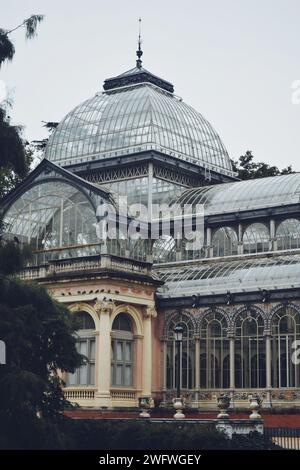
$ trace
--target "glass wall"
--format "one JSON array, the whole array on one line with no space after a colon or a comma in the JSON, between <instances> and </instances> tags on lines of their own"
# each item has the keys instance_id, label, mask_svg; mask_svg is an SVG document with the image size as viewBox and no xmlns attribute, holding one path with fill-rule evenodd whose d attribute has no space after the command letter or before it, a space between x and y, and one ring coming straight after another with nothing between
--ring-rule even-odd
<instances>
[{"instance_id":1,"label":"glass wall","mask_svg":"<svg viewBox=\"0 0 300 470\"><path fill-rule=\"evenodd\" d=\"M263 319L259 313L253 310L249 310L238 315L236 320L235 339L235 386L238 388L251 388L266 387L266 361L265 348L264 325Z\"/></svg>"},{"instance_id":2,"label":"glass wall","mask_svg":"<svg viewBox=\"0 0 300 470\"><path fill-rule=\"evenodd\" d=\"M227 323L224 315L218 312L211 312L202 319L200 327L200 388L225 388L229 387L229 341L227 337Z\"/></svg>"},{"instance_id":3,"label":"glass wall","mask_svg":"<svg viewBox=\"0 0 300 470\"><path fill-rule=\"evenodd\" d=\"M300 358L299 354L300 336L300 313L297 305L289 305L275 308L275 313L269 313L271 321L271 334L265 332L265 319L260 311L249 306L241 310L233 319L233 325L229 327L225 315L220 311L212 309L203 315L196 315L193 322L189 315L178 314L168 326L167 332L165 373L167 389L174 390L177 383L177 353L173 333L174 326L178 324L183 325L184 333L180 354L182 373L181 382L184 389L194 390L195 384L195 366L199 363L199 390L225 389L230 387L230 377L233 382L232 388L246 390L263 389L267 387L268 377L271 377L271 388L300 388ZM199 332L199 337L194 335L194 329ZM266 354L270 345L271 355ZM196 351L199 356L195 362ZM234 368L231 375L231 363Z\"/></svg>"},{"instance_id":4,"label":"glass wall","mask_svg":"<svg viewBox=\"0 0 300 470\"><path fill-rule=\"evenodd\" d=\"M248 226L244 233L243 237L243 241L244 253L257 253L269 251L270 247L270 238L269 231L265 225L261 223L255 223L249 226Z\"/></svg>"},{"instance_id":5,"label":"glass wall","mask_svg":"<svg viewBox=\"0 0 300 470\"><path fill-rule=\"evenodd\" d=\"M180 346L179 358L181 366L180 384L180 387L184 389L190 389L194 387L195 381L195 346L192 321L184 315L180 315L172 320L169 325L168 330L167 350L166 359L166 367L167 389L177 389L178 373L177 366L178 354L176 342L174 336L174 328L179 325L183 327L183 340Z\"/></svg>"},{"instance_id":6,"label":"glass wall","mask_svg":"<svg viewBox=\"0 0 300 470\"><path fill-rule=\"evenodd\" d=\"M299 348L300 334L300 314L294 308L288 307L283 307L276 312L272 321L272 386L277 388L294 387L300 387L300 366L297 362L297 356L296 352Z\"/></svg>"},{"instance_id":7,"label":"glass wall","mask_svg":"<svg viewBox=\"0 0 300 470\"><path fill-rule=\"evenodd\" d=\"M213 248L213 257L219 257L236 255L238 252L238 238L235 230L230 227L221 227L214 233L212 242Z\"/></svg>"},{"instance_id":8,"label":"glass wall","mask_svg":"<svg viewBox=\"0 0 300 470\"><path fill-rule=\"evenodd\" d=\"M279 224L276 232L277 246L278 250L282 250L299 249L300 247L300 221L296 219L287 219Z\"/></svg>"}]
</instances>

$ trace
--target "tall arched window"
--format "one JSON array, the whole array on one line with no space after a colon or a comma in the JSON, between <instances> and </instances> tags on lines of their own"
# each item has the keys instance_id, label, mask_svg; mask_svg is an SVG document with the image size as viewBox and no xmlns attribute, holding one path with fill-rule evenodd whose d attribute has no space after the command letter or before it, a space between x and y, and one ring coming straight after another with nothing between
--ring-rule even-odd
<instances>
[{"instance_id":1,"label":"tall arched window","mask_svg":"<svg viewBox=\"0 0 300 470\"><path fill-rule=\"evenodd\" d=\"M235 332L235 386L238 388L257 388L266 386L266 362L265 349L264 326L264 321L259 312L252 310L248 310L238 314L236 319Z\"/></svg>"},{"instance_id":2,"label":"tall arched window","mask_svg":"<svg viewBox=\"0 0 300 470\"><path fill-rule=\"evenodd\" d=\"M244 253L256 253L269 251L270 247L270 239L269 232L267 228L264 224L260 223L254 223L247 227L244 233L243 237L243 241Z\"/></svg>"},{"instance_id":3,"label":"tall arched window","mask_svg":"<svg viewBox=\"0 0 300 470\"><path fill-rule=\"evenodd\" d=\"M131 317L126 313L120 313L115 318L113 322L112 329L111 352L111 382L113 386L125 386L129 387L133 386L133 329Z\"/></svg>"},{"instance_id":4,"label":"tall arched window","mask_svg":"<svg viewBox=\"0 0 300 470\"><path fill-rule=\"evenodd\" d=\"M296 354L295 353L298 346L296 342L300 340L300 314L296 309L289 306L290 307L283 307L276 312L273 318L272 323L272 386L276 388L291 387L300 387L300 365L296 363Z\"/></svg>"},{"instance_id":5,"label":"tall arched window","mask_svg":"<svg viewBox=\"0 0 300 470\"><path fill-rule=\"evenodd\" d=\"M282 250L297 249L300 247L300 221L296 219L287 219L279 224L276 233L277 242L277 246L278 250Z\"/></svg>"},{"instance_id":6,"label":"tall arched window","mask_svg":"<svg viewBox=\"0 0 300 470\"><path fill-rule=\"evenodd\" d=\"M180 380L181 389L190 389L194 388L195 380L195 354L194 331L192 321L185 315L179 315L169 323L168 332L166 365L167 387L169 389L175 389L177 386L178 377L177 364L177 351L176 344L173 333L175 326L179 325L183 327L183 339L180 350L181 373Z\"/></svg>"},{"instance_id":7,"label":"tall arched window","mask_svg":"<svg viewBox=\"0 0 300 470\"><path fill-rule=\"evenodd\" d=\"M229 341L227 335L227 324L225 316L220 312L210 312L204 316L201 322L200 333L200 388L225 388L229 387Z\"/></svg>"},{"instance_id":8,"label":"tall arched window","mask_svg":"<svg viewBox=\"0 0 300 470\"><path fill-rule=\"evenodd\" d=\"M230 227L221 227L215 232L212 240L213 250L213 256L218 257L236 255L238 252L238 238L236 232Z\"/></svg>"},{"instance_id":9,"label":"tall arched window","mask_svg":"<svg viewBox=\"0 0 300 470\"><path fill-rule=\"evenodd\" d=\"M67 377L67 385L72 386L95 385L95 348L96 350L95 341L95 324L91 315L83 311L74 313L78 329L76 333L77 338L76 345L78 352L84 356L85 360L84 364L80 367L72 374L69 373Z\"/></svg>"}]
</instances>

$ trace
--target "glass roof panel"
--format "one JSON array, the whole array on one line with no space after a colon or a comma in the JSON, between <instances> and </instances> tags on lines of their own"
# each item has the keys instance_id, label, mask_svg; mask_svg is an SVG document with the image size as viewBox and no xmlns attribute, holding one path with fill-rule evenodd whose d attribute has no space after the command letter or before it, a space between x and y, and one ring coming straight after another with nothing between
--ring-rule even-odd
<instances>
[{"instance_id":1,"label":"glass roof panel","mask_svg":"<svg viewBox=\"0 0 300 470\"><path fill-rule=\"evenodd\" d=\"M185 191L176 202L183 204L204 204L206 215L210 214L223 213L251 209L279 206L285 204L300 203L300 173L293 174L241 181L212 186L198 188Z\"/></svg>"},{"instance_id":2,"label":"glass roof panel","mask_svg":"<svg viewBox=\"0 0 300 470\"><path fill-rule=\"evenodd\" d=\"M298 255L232 261L196 264L194 263L175 265L156 266L155 271L157 276L166 283L158 289L158 296L162 298L195 295L206 295L223 294L227 292L242 292L266 289L275 289L296 287L300 287L300 280L299 276L300 268L300 255Z\"/></svg>"},{"instance_id":3,"label":"glass roof panel","mask_svg":"<svg viewBox=\"0 0 300 470\"><path fill-rule=\"evenodd\" d=\"M76 107L61 122L50 139L45 152L46 158L62 166L112 156L118 156L137 151L154 149L167 154L205 167L227 175L233 176L231 162L227 152L219 136L205 118L188 105L174 95L154 85L146 83L100 93Z\"/></svg>"}]
</instances>

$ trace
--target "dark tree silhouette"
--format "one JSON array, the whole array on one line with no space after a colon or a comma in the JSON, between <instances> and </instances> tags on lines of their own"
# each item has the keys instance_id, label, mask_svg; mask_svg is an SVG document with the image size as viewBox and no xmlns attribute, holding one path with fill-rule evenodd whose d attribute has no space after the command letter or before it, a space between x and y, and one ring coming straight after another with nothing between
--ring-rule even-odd
<instances>
[{"instance_id":1,"label":"dark tree silhouette","mask_svg":"<svg viewBox=\"0 0 300 470\"><path fill-rule=\"evenodd\" d=\"M238 161L232 161L234 171L237 172L239 179L244 180L274 176L287 174L294 173L291 165L281 170L276 166L270 166L269 164L262 162L254 162L254 157L251 151L247 150L244 155L240 156Z\"/></svg>"}]
</instances>

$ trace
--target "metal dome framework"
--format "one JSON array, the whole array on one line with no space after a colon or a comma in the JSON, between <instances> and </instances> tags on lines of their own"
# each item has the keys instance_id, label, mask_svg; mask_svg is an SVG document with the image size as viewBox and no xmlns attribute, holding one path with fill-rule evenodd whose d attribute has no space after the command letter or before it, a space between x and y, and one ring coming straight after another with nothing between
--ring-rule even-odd
<instances>
[{"instance_id":1,"label":"metal dome framework","mask_svg":"<svg viewBox=\"0 0 300 470\"><path fill-rule=\"evenodd\" d=\"M173 94L160 87L148 82L144 82L119 88L108 90L89 99L72 110L61 122L50 139L45 154L46 158L60 165L65 166L112 157L116 157L141 151L154 150L229 176L234 176L229 156L219 136L208 121L199 113Z\"/></svg>"}]
</instances>

